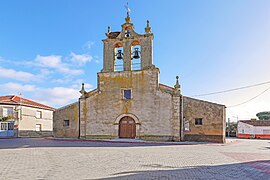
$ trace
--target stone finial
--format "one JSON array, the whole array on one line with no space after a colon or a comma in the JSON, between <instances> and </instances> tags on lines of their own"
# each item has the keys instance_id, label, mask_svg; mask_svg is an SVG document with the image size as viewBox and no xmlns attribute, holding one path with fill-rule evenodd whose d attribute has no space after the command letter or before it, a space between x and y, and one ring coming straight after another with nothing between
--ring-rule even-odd
<instances>
[{"instance_id":1,"label":"stone finial","mask_svg":"<svg viewBox=\"0 0 270 180\"><path fill-rule=\"evenodd\" d=\"M81 98L86 98L87 92L86 92L84 87L84 83L82 83L82 86L80 91L79 91L81 94Z\"/></svg>"},{"instance_id":2,"label":"stone finial","mask_svg":"<svg viewBox=\"0 0 270 180\"><path fill-rule=\"evenodd\" d=\"M151 28L149 22L149 20L147 20L147 25L145 29L145 31L147 34L151 33Z\"/></svg>"},{"instance_id":3,"label":"stone finial","mask_svg":"<svg viewBox=\"0 0 270 180\"><path fill-rule=\"evenodd\" d=\"M125 19L126 23L130 23L131 21L130 17L128 15Z\"/></svg>"},{"instance_id":4,"label":"stone finial","mask_svg":"<svg viewBox=\"0 0 270 180\"><path fill-rule=\"evenodd\" d=\"M181 87L179 83L179 79L178 81L179 77L180 76L176 76L176 83L174 87L176 92L179 94L181 93L180 88Z\"/></svg>"},{"instance_id":5,"label":"stone finial","mask_svg":"<svg viewBox=\"0 0 270 180\"><path fill-rule=\"evenodd\" d=\"M110 35L111 29L109 25L108 28L107 33L104 34L108 37L109 37L109 33Z\"/></svg>"}]
</instances>

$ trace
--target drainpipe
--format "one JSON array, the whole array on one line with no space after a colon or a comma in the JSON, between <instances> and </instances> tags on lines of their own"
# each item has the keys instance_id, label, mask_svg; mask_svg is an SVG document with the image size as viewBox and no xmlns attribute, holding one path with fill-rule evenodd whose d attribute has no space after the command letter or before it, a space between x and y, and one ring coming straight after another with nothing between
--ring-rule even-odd
<instances>
[{"instance_id":1,"label":"drainpipe","mask_svg":"<svg viewBox=\"0 0 270 180\"><path fill-rule=\"evenodd\" d=\"M184 139L184 120L183 109L184 111L183 107L184 103L183 102L184 97L183 99L183 95L181 95L180 98L180 141L183 141Z\"/></svg>"},{"instance_id":2,"label":"drainpipe","mask_svg":"<svg viewBox=\"0 0 270 180\"><path fill-rule=\"evenodd\" d=\"M78 139L80 139L80 126L81 122L80 113L80 97L78 100L78 124L79 128L78 126L79 130L77 131L79 131L78 135Z\"/></svg>"}]
</instances>

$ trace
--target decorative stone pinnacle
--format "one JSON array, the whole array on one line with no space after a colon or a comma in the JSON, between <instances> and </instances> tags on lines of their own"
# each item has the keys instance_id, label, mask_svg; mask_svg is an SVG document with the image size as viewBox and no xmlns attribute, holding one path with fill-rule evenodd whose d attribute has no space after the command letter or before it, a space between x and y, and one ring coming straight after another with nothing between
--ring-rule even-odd
<instances>
[{"instance_id":1,"label":"decorative stone pinnacle","mask_svg":"<svg viewBox=\"0 0 270 180\"><path fill-rule=\"evenodd\" d=\"M149 24L149 20L147 20L147 25L145 29L145 31L147 34L151 33L151 28Z\"/></svg>"},{"instance_id":2,"label":"decorative stone pinnacle","mask_svg":"<svg viewBox=\"0 0 270 180\"><path fill-rule=\"evenodd\" d=\"M79 91L82 95L81 94L81 98L85 98L87 93L85 90L84 85L84 83L82 83L82 86L80 91Z\"/></svg>"},{"instance_id":3,"label":"decorative stone pinnacle","mask_svg":"<svg viewBox=\"0 0 270 180\"><path fill-rule=\"evenodd\" d=\"M176 76L176 83L174 87L176 91L180 94L181 92L180 91L180 87L181 87L178 80L179 78L179 76Z\"/></svg>"},{"instance_id":4,"label":"decorative stone pinnacle","mask_svg":"<svg viewBox=\"0 0 270 180\"><path fill-rule=\"evenodd\" d=\"M126 23L130 23L131 21L130 17L128 15L125 19Z\"/></svg>"}]
</instances>

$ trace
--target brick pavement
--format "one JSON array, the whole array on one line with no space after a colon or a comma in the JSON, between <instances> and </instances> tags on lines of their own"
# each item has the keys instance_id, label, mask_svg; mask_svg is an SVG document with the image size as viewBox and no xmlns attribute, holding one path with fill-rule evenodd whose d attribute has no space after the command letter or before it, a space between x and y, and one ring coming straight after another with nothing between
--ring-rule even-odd
<instances>
[{"instance_id":1,"label":"brick pavement","mask_svg":"<svg viewBox=\"0 0 270 180\"><path fill-rule=\"evenodd\" d=\"M251 179L270 180L270 174L269 170L270 164L270 140L243 140L225 145L221 144L181 144L177 145L173 144L125 143L96 142L72 141L56 141L45 139L23 139L0 139L0 151L1 155L0 172L0 179L102 179L243 179L247 180Z\"/></svg>"}]
</instances>

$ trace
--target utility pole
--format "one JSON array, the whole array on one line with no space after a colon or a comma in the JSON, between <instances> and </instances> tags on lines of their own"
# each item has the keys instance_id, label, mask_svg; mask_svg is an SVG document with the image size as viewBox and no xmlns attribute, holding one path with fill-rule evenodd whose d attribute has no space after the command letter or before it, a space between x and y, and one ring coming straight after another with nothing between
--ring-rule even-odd
<instances>
[{"instance_id":1,"label":"utility pole","mask_svg":"<svg viewBox=\"0 0 270 180\"><path fill-rule=\"evenodd\" d=\"M230 137L230 118L228 118L228 137Z\"/></svg>"}]
</instances>

